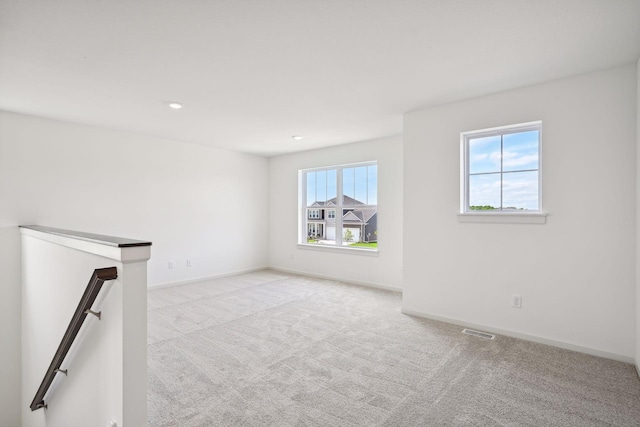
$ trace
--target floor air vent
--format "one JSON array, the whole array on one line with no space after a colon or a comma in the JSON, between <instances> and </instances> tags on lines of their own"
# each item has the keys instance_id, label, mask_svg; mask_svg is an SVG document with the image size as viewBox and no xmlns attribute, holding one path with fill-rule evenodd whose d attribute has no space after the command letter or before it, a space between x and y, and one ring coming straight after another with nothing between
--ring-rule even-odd
<instances>
[{"instance_id":1,"label":"floor air vent","mask_svg":"<svg viewBox=\"0 0 640 427\"><path fill-rule=\"evenodd\" d=\"M492 340L495 339L495 335L487 333L469 329L464 329L462 332L465 334L474 336L479 337L484 339L488 339Z\"/></svg>"}]
</instances>

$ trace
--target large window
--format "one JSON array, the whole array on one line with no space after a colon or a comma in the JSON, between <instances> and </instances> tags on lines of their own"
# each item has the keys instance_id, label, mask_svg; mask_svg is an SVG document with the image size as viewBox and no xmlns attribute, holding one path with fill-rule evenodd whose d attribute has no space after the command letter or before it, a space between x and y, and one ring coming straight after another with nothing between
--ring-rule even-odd
<instances>
[{"instance_id":1,"label":"large window","mask_svg":"<svg viewBox=\"0 0 640 427\"><path fill-rule=\"evenodd\" d=\"M363 163L337 166L299 171L301 201L300 206L300 243L307 244L365 248L377 248L378 237L377 222L377 191L378 175L376 162Z\"/></svg>"},{"instance_id":2,"label":"large window","mask_svg":"<svg viewBox=\"0 0 640 427\"><path fill-rule=\"evenodd\" d=\"M465 132L461 136L463 159L461 209L462 213L483 212L502 213L541 212L541 177L540 160L541 138L541 121L523 124L472 132Z\"/></svg>"}]
</instances>

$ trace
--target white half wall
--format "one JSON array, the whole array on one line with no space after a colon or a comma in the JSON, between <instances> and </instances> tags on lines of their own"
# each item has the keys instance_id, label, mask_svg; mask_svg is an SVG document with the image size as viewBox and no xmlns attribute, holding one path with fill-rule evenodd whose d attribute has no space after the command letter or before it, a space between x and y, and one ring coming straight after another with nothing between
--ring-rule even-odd
<instances>
[{"instance_id":1,"label":"white half wall","mask_svg":"<svg viewBox=\"0 0 640 427\"><path fill-rule=\"evenodd\" d=\"M270 196L269 209L270 220L269 235L269 266L276 269L376 286L398 289L402 288L402 137L398 136L279 156L270 158L269 171ZM368 161L378 160L378 209L379 251L378 256L369 256L352 253L325 251L299 248L297 244L298 234L298 170L303 169Z\"/></svg>"},{"instance_id":2,"label":"white half wall","mask_svg":"<svg viewBox=\"0 0 640 427\"><path fill-rule=\"evenodd\" d=\"M2 425L19 425L20 302L20 240L17 226L33 224L152 241L152 257L148 265L148 281L150 286L267 267L268 159L260 157L134 134L4 112L0 112L0 252L2 263L2 309L0 313L0 331L3 341L0 351L0 363L8 367L0 375L0 415ZM168 261L174 261L174 269L168 270ZM186 267L186 259L192 259L192 267Z\"/></svg>"},{"instance_id":3,"label":"white half wall","mask_svg":"<svg viewBox=\"0 0 640 427\"><path fill-rule=\"evenodd\" d=\"M556 81L406 114L404 141L404 311L509 332L522 336L560 343L594 353L632 361L636 353L635 343L636 147L636 66L631 65ZM533 121L543 120L543 207L549 213L546 224L514 224L460 223L457 218L460 198L460 132ZM522 295L522 309L511 308L512 295ZM420 238L416 238L416 226L421 227Z\"/></svg>"},{"instance_id":4,"label":"white half wall","mask_svg":"<svg viewBox=\"0 0 640 427\"><path fill-rule=\"evenodd\" d=\"M22 404L22 427L67 427L108 426L112 420L120 426L144 426L147 422L147 320L146 263L150 255L150 246L120 248L22 228ZM44 399L49 408L31 411L30 406L83 295L95 269L116 267L117 279L105 281L91 309L101 313L101 319L88 315L60 368L67 371L67 375L57 373Z\"/></svg>"}]
</instances>

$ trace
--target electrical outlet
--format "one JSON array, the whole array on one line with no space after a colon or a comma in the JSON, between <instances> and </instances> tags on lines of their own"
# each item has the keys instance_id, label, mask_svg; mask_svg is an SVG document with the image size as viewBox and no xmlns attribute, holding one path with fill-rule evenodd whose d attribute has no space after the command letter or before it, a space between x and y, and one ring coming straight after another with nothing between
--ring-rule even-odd
<instances>
[{"instance_id":1,"label":"electrical outlet","mask_svg":"<svg viewBox=\"0 0 640 427\"><path fill-rule=\"evenodd\" d=\"M513 295L512 298L512 307L517 308L521 308L522 306L522 297L519 295Z\"/></svg>"},{"instance_id":2,"label":"electrical outlet","mask_svg":"<svg viewBox=\"0 0 640 427\"><path fill-rule=\"evenodd\" d=\"M186 261L186 265L187 267L191 267L192 265L192 261L191 259L187 259Z\"/></svg>"},{"instance_id":3,"label":"electrical outlet","mask_svg":"<svg viewBox=\"0 0 640 427\"><path fill-rule=\"evenodd\" d=\"M174 269L174 262L172 261L168 261L168 269Z\"/></svg>"}]
</instances>

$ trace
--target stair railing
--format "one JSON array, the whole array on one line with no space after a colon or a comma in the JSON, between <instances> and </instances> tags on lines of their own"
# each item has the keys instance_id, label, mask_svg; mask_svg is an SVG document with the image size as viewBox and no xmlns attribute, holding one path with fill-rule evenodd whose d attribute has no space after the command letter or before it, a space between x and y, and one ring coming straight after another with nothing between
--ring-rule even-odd
<instances>
[{"instance_id":1,"label":"stair railing","mask_svg":"<svg viewBox=\"0 0 640 427\"><path fill-rule=\"evenodd\" d=\"M68 374L67 370L60 369L63 362L83 324L87 315L90 314L95 315L99 320L101 317L101 312L94 312L91 309L105 281L117 279L117 271L116 267L108 267L94 270L93 274L77 307L67 329L49 366L30 406L32 411L42 408L47 408L44 398L52 383L55 377L59 373Z\"/></svg>"}]
</instances>

